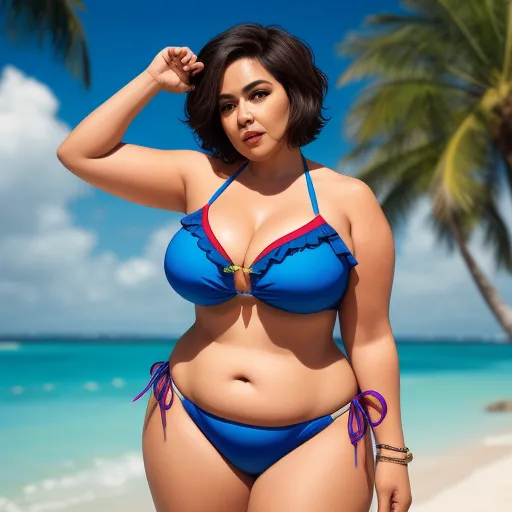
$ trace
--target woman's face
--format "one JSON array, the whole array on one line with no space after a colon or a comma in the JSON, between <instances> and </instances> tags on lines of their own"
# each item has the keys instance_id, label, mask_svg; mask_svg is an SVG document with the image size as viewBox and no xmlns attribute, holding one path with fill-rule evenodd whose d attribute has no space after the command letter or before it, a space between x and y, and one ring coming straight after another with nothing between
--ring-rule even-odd
<instances>
[{"instance_id":1,"label":"woman's face","mask_svg":"<svg viewBox=\"0 0 512 512\"><path fill-rule=\"evenodd\" d=\"M265 160L269 155L274 153L286 142L285 135L289 117L289 102L286 92L282 86L259 62L244 57L232 63L226 68L221 85L218 101L221 122L226 134L236 150L248 159L253 160ZM249 131L256 131L265 134L257 141L252 143L243 141L244 135Z\"/></svg>"}]
</instances>

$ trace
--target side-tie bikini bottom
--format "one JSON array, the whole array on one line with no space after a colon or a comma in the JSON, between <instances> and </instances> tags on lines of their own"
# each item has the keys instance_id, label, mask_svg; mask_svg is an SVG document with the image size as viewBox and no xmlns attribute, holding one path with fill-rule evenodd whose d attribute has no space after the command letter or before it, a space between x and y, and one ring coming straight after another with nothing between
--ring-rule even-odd
<instances>
[{"instance_id":1,"label":"side-tie bikini bottom","mask_svg":"<svg viewBox=\"0 0 512 512\"><path fill-rule=\"evenodd\" d=\"M387 405L382 395L373 390L368 390L357 395L348 403L333 413L295 424L283 426L256 426L228 420L212 414L202 409L183 396L176 386L170 374L168 362L155 362L150 369L151 377L145 389L132 400L139 400L152 386L154 395L159 404L163 426L166 427L166 412L172 405L175 393L180 399L186 411L197 426L219 452L236 467L250 475L259 475L277 461L332 423L337 418L349 410L348 431L350 440L354 448L355 464L357 468L357 443L365 435L368 424L373 428L382 422L387 412ZM376 421L371 418L369 412L370 407L376 411L378 417Z\"/></svg>"}]
</instances>

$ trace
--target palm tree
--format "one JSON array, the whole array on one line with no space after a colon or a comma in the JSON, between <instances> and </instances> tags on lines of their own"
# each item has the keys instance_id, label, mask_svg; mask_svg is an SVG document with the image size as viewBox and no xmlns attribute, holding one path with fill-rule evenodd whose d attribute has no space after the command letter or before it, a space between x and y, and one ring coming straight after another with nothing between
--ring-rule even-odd
<instances>
[{"instance_id":1,"label":"palm tree","mask_svg":"<svg viewBox=\"0 0 512 512\"><path fill-rule=\"evenodd\" d=\"M85 87L89 89L91 77L89 55L84 30L75 10L85 10L83 3L79 0L0 0L0 16L4 14L5 22L4 30L12 41L21 36L30 36L37 35L39 46L42 46L45 36L50 35L54 52L63 60L66 67L75 77L80 79Z\"/></svg>"},{"instance_id":2,"label":"palm tree","mask_svg":"<svg viewBox=\"0 0 512 512\"><path fill-rule=\"evenodd\" d=\"M420 198L428 197L431 205L429 221L439 240L451 250L458 248L483 298L512 342L512 311L478 266L478 259L469 252L467 242L477 227L482 228L497 267L512 271L512 256L510 234L497 206L497 197L500 190L512 191L512 0L400 0L405 13L375 15L366 19L366 28L347 35L338 46L339 55L353 58L338 80L338 87L360 79L367 82L346 118L347 134L355 147L341 162L355 164L362 169L358 177L374 190L392 227L397 227Z\"/></svg>"}]
</instances>

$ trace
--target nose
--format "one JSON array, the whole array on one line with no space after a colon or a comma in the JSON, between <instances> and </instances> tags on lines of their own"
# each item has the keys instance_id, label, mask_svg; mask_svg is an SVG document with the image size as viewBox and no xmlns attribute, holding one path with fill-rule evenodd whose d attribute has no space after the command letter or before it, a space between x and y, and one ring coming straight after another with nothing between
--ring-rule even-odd
<instances>
[{"instance_id":1,"label":"nose","mask_svg":"<svg viewBox=\"0 0 512 512\"><path fill-rule=\"evenodd\" d=\"M253 116L248 107L248 105L246 105L242 102L240 102L238 110L238 122L240 126L245 126L249 120L251 123L254 119Z\"/></svg>"}]
</instances>

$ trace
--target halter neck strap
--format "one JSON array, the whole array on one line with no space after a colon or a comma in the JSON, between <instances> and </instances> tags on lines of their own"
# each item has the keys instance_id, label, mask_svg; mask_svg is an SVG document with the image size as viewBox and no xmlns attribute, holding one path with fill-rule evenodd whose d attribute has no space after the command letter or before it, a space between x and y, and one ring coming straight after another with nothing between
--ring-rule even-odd
<instances>
[{"instance_id":1,"label":"halter neck strap","mask_svg":"<svg viewBox=\"0 0 512 512\"><path fill-rule=\"evenodd\" d=\"M313 184L307 164L306 160L303 154L301 153L307 185L309 197L310 199L314 214L318 215L319 211L318 206L315 190ZM222 193L237 177L240 173L248 164L250 160L247 160L221 185L208 202L210 206Z\"/></svg>"},{"instance_id":2,"label":"halter neck strap","mask_svg":"<svg viewBox=\"0 0 512 512\"><path fill-rule=\"evenodd\" d=\"M228 178L214 194L207 203L211 205L222 193L236 178L244 168L248 165L249 161L248 159L244 164L242 164L240 168Z\"/></svg>"},{"instance_id":3,"label":"halter neck strap","mask_svg":"<svg viewBox=\"0 0 512 512\"><path fill-rule=\"evenodd\" d=\"M318 205L315 190L313 184L306 161L305 157L301 154L304 166L304 170L306 177L308 191L314 214L318 216L319 212Z\"/></svg>"}]
</instances>

